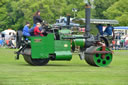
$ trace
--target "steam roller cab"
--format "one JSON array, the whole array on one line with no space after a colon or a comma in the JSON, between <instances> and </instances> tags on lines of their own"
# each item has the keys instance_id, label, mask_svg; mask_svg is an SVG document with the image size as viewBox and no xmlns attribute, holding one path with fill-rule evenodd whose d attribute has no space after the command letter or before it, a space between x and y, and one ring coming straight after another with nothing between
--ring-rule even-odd
<instances>
[{"instance_id":1,"label":"steam roller cab","mask_svg":"<svg viewBox=\"0 0 128 85\"><path fill-rule=\"evenodd\" d=\"M16 52L17 56L16 59L19 59L19 55L22 54L24 58L24 60L28 63L32 65L46 65L49 61L50 60L71 60L72 58L72 54L70 50L71 50L71 45L70 40L56 40L54 39L54 35L53 33L49 33L48 35L43 37L39 36L32 36L28 38L28 40L21 39L23 38L21 34L20 36L21 32L18 31L17 34L17 47L20 48L18 52Z\"/></svg>"}]
</instances>

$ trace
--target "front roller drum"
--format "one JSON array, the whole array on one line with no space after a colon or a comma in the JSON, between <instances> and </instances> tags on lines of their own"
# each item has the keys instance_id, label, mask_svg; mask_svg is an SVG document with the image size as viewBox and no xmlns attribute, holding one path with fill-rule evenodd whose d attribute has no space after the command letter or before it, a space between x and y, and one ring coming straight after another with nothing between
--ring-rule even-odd
<instances>
[{"instance_id":1,"label":"front roller drum","mask_svg":"<svg viewBox=\"0 0 128 85\"><path fill-rule=\"evenodd\" d=\"M93 52L98 51L102 51L102 47L98 47L92 46L91 47L87 49L85 55L85 59L87 63L93 66L97 66L102 67L106 66L110 64L112 60L112 53L108 53L104 54L104 55L104 59L102 56L103 54L99 53L94 54ZM108 48L106 48L105 51L112 51Z\"/></svg>"},{"instance_id":2,"label":"front roller drum","mask_svg":"<svg viewBox=\"0 0 128 85\"><path fill-rule=\"evenodd\" d=\"M31 49L30 48L26 48L23 52L23 56L25 61L29 64L31 65L38 66L46 65L49 61L49 59L32 59L31 55L28 54L31 54Z\"/></svg>"}]
</instances>

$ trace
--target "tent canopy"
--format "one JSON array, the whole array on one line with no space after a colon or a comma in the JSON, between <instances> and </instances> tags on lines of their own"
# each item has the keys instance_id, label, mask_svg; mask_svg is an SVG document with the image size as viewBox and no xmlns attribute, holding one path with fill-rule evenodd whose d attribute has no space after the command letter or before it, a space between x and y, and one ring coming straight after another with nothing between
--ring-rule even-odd
<instances>
[{"instance_id":1,"label":"tent canopy","mask_svg":"<svg viewBox=\"0 0 128 85\"><path fill-rule=\"evenodd\" d=\"M128 30L128 26L117 26L119 27L114 27L114 29L124 29Z\"/></svg>"},{"instance_id":2,"label":"tent canopy","mask_svg":"<svg viewBox=\"0 0 128 85\"><path fill-rule=\"evenodd\" d=\"M16 31L12 30L5 30L0 33L7 35L11 35L16 34Z\"/></svg>"},{"instance_id":3,"label":"tent canopy","mask_svg":"<svg viewBox=\"0 0 128 85\"><path fill-rule=\"evenodd\" d=\"M116 20L112 20L104 19L90 19L90 23L95 24L118 24L120 23ZM85 19L83 18L77 18L72 21L77 22L81 22L85 23Z\"/></svg>"}]
</instances>

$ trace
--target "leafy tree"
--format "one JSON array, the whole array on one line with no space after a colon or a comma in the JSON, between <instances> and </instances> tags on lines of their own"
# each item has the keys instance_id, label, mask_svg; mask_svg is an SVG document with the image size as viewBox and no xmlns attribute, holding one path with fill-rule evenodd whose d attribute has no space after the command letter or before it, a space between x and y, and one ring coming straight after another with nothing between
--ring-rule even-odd
<instances>
[{"instance_id":1,"label":"leafy tree","mask_svg":"<svg viewBox=\"0 0 128 85\"><path fill-rule=\"evenodd\" d=\"M11 28L16 30L20 28L22 29L25 24L26 21L29 21L32 25L33 23L33 16L36 11L39 10L41 11L41 16L43 19L44 20L51 24L55 23L55 20L59 18L61 16L65 16L70 13L71 17L74 17L74 13L72 12L72 8L76 8L78 10L76 14L76 17L79 18L84 18L85 16L85 3L84 5L83 0L50 0L0 0L0 29L2 30L6 29ZM106 9L108 9L114 3L119 0L95 0L94 2L96 8L94 9L92 9L92 13L91 17L93 18L97 17L98 18L104 18L106 16L108 19L109 17L105 13L106 13ZM127 15L123 15L122 17L126 16ZM103 16L103 10L104 12L105 10L104 14Z\"/></svg>"},{"instance_id":2,"label":"leafy tree","mask_svg":"<svg viewBox=\"0 0 128 85\"><path fill-rule=\"evenodd\" d=\"M94 0L95 12L95 13L94 17L97 18L103 19L107 17L105 16L104 16L103 12L105 11L110 7L116 2L119 0Z\"/></svg>"},{"instance_id":3,"label":"leafy tree","mask_svg":"<svg viewBox=\"0 0 128 85\"><path fill-rule=\"evenodd\" d=\"M113 19L117 19L118 20L120 24L119 25L127 26L128 24L128 16L127 18L128 14L128 5L127 7L128 1L126 0L120 0L117 2L105 11L104 14L107 18Z\"/></svg>"},{"instance_id":4,"label":"leafy tree","mask_svg":"<svg viewBox=\"0 0 128 85\"><path fill-rule=\"evenodd\" d=\"M6 27L5 23L6 24L7 24L6 19L7 17L8 19L8 15L6 5L8 1L9 0L0 0L0 27L1 29L0 30L4 30Z\"/></svg>"}]
</instances>

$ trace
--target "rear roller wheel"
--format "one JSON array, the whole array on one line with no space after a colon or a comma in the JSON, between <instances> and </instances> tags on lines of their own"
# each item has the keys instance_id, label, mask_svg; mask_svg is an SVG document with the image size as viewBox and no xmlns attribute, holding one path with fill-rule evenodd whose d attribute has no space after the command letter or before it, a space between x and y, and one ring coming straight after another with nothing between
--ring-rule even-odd
<instances>
[{"instance_id":1,"label":"rear roller wheel","mask_svg":"<svg viewBox=\"0 0 128 85\"><path fill-rule=\"evenodd\" d=\"M23 55L24 59L28 64L33 65L31 60L31 56Z\"/></svg>"},{"instance_id":2,"label":"rear roller wheel","mask_svg":"<svg viewBox=\"0 0 128 85\"><path fill-rule=\"evenodd\" d=\"M31 56L27 56L25 55L23 56L25 61L29 64L31 65L38 66L46 65L49 61L49 59L32 59Z\"/></svg>"},{"instance_id":3,"label":"rear roller wheel","mask_svg":"<svg viewBox=\"0 0 128 85\"><path fill-rule=\"evenodd\" d=\"M38 66L46 65L49 61L49 59L32 59L32 57L28 55L25 55L26 54L31 54L31 49L30 48L26 48L24 51L24 55L23 54L24 59L27 63L31 65Z\"/></svg>"},{"instance_id":4,"label":"rear roller wheel","mask_svg":"<svg viewBox=\"0 0 128 85\"><path fill-rule=\"evenodd\" d=\"M106 66L110 64L112 60L112 53L109 53L105 54L105 58L102 58L102 54L98 53L100 54L85 54L85 59L87 63L93 66L97 66L102 67ZM99 47L92 46L86 50L86 53L88 53L96 51L101 51L102 49L103 48ZM110 51L110 49L108 48L106 48L105 51Z\"/></svg>"}]
</instances>

